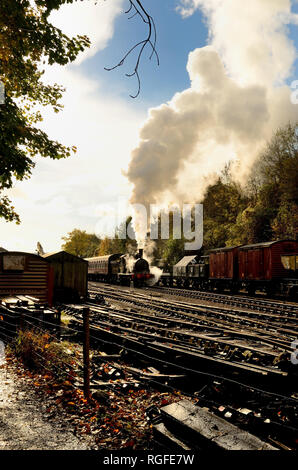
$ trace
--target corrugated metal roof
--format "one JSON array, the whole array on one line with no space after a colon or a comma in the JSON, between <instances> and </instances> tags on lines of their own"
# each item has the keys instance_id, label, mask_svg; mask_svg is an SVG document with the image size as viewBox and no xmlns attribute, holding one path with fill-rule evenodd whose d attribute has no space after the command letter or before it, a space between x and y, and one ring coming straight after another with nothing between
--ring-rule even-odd
<instances>
[{"instance_id":1,"label":"corrugated metal roof","mask_svg":"<svg viewBox=\"0 0 298 470\"><path fill-rule=\"evenodd\" d=\"M173 267L179 267L186 266L190 264L194 264L196 263L197 255L193 255L191 256L185 256Z\"/></svg>"},{"instance_id":2,"label":"corrugated metal roof","mask_svg":"<svg viewBox=\"0 0 298 470\"><path fill-rule=\"evenodd\" d=\"M264 247L268 247L274 244L282 242L295 242L295 240L291 240L289 239L287 240L277 240L268 242L264 242L255 244L245 245L240 247L241 251L242 249L259 248Z\"/></svg>"},{"instance_id":3,"label":"corrugated metal roof","mask_svg":"<svg viewBox=\"0 0 298 470\"><path fill-rule=\"evenodd\" d=\"M43 257L35 253L26 252L16 251L12 251L4 250L2 253L0 250L0 255L6 256L7 255L15 255L20 256L18 255L32 256L41 259L43 259ZM47 262L47 260L43 260L46 262Z\"/></svg>"}]
</instances>

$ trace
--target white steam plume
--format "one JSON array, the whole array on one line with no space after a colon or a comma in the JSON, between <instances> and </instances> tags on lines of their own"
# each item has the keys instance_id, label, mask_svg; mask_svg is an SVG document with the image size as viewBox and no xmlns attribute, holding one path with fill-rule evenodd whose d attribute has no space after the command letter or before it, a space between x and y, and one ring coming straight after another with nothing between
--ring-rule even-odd
<instances>
[{"instance_id":1,"label":"white steam plume","mask_svg":"<svg viewBox=\"0 0 298 470\"><path fill-rule=\"evenodd\" d=\"M140 132L139 146L133 150L127 176L134 186L131 202L141 204L196 202L202 195L207 183L211 181L210 176L220 171L226 162L233 160L237 163L235 173L240 182L244 180L258 153L277 127L284 125L289 121L295 122L298 117L298 109L290 100L291 91L285 82L291 75L297 53L293 43L288 36L287 24L298 24L297 15L291 13L291 0L250 0L244 4L238 0L181 0L180 11L183 16L191 15L198 7L203 10L209 24L209 45L190 52L187 67L192 85L184 91L175 95L169 102L149 111L149 116Z\"/></svg>"},{"instance_id":2,"label":"white steam plume","mask_svg":"<svg viewBox=\"0 0 298 470\"><path fill-rule=\"evenodd\" d=\"M152 266L152 264L154 260L154 251L156 247L156 243L148 238L146 238L144 246L144 249L143 258L147 260L149 264L150 269L150 273L154 276L152 278L146 281L147 286L152 286L156 284L159 280L163 272L161 269L156 266Z\"/></svg>"}]
</instances>

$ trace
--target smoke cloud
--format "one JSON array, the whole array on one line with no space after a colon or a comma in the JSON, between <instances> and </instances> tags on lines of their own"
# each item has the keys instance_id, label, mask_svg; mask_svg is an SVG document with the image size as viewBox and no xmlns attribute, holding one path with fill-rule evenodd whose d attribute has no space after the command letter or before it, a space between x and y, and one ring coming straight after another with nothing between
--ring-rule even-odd
<instances>
[{"instance_id":1,"label":"smoke cloud","mask_svg":"<svg viewBox=\"0 0 298 470\"><path fill-rule=\"evenodd\" d=\"M291 13L291 0L251 0L244 4L238 0L181 0L178 10L183 17L191 15L199 8L204 12L209 26L209 44L205 47L194 50L189 55L187 67L191 83L190 87L182 92L175 94L169 102L149 110L149 116L139 133L139 146L133 150L127 176L134 186L131 202L141 204L197 202L207 186L228 161L234 161L235 176L243 183L259 152L276 128L297 119L297 107L290 102L291 89L285 82L291 75L297 52L289 36L287 24L298 24L297 15Z\"/></svg>"}]
</instances>

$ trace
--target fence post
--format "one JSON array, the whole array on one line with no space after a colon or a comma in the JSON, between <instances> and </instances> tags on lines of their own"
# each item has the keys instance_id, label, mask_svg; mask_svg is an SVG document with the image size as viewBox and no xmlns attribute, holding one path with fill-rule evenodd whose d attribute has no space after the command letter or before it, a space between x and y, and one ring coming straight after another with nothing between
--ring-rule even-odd
<instances>
[{"instance_id":1,"label":"fence post","mask_svg":"<svg viewBox=\"0 0 298 470\"><path fill-rule=\"evenodd\" d=\"M89 319L89 308L83 308L83 350L84 372L84 393L85 399L90 400L90 342Z\"/></svg>"},{"instance_id":2,"label":"fence post","mask_svg":"<svg viewBox=\"0 0 298 470\"><path fill-rule=\"evenodd\" d=\"M24 330L24 316L23 311L21 307L16 307L15 311L16 323L15 333L17 337L18 331L16 330Z\"/></svg>"}]
</instances>

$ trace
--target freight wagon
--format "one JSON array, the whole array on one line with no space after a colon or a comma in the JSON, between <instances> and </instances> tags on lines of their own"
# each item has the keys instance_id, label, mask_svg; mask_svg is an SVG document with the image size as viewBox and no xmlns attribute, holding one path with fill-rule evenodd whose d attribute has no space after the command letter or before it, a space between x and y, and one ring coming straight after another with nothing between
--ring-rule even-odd
<instances>
[{"instance_id":1,"label":"freight wagon","mask_svg":"<svg viewBox=\"0 0 298 470\"><path fill-rule=\"evenodd\" d=\"M297 279L297 271L288 269L286 264L282 261L289 255L296 256L298 252L298 242L291 240L284 240L282 241L275 241L250 245L239 247L239 280L244 288L245 287L252 295L257 289L265 291L270 295L277 291L285 292L289 289L293 291L295 276Z\"/></svg>"},{"instance_id":2,"label":"freight wagon","mask_svg":"<svg viewBox=\"0 0 298 470\"><path fill-rule=\"evenodd\" d=\"M159 285L190 287L206 290L222 291L227 289L234 294L240 290L245 290L252 295L256 290L265 292L269 295L278 294L285 294L293 297L298 295L298 242L294 240L279 240L269 242L240 246L218 248L210 251L209 256L187 256L181 259L173 268L173 273L163 273L158 281Z\"/></svg>"},{"instance_id":3,"label":"freight wagon","mask_svg":"<svg viewBox=\"0 0 298 470\"><path fill-rule=\"evenodd\" d=\"M236 291L238 287L238 254L239 246L234 247L226 247L215 249L210 251L209 260L209 278L210 288L212 289L216 288L218 292L228 288L233 291Z\"/></svg>"}]
</instances>

